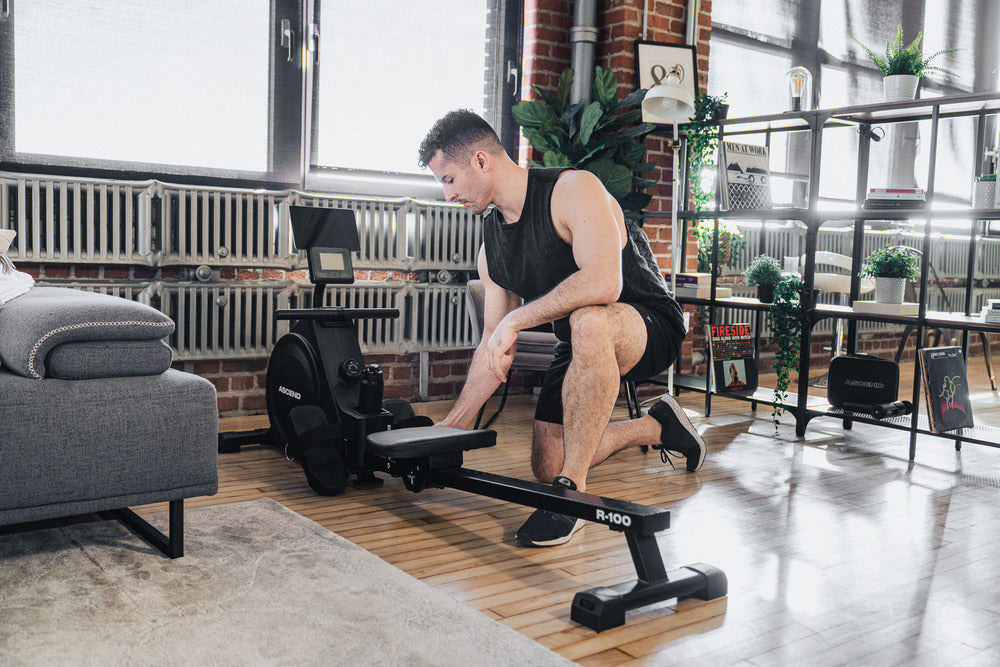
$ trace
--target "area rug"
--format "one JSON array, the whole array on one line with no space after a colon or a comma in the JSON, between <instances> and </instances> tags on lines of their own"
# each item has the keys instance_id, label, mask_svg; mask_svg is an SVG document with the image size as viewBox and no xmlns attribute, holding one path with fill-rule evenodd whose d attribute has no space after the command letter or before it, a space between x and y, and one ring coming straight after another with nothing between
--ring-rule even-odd
<instances>
[{"instance_id":1,"label":"area rug","mask_svg":"<svg viewBox=\"0 0 1000 667\"><path fill-rule=\"evenodd\" d=\"M268 499L187 511L185 515L185 557L171 561L115 521L93 522L0 536L0 664L154 664L158 665L223 664L536 665L569 664L557 654L421 582L343 538ZM150 521L164 528L165 514Z\"/></svg>"}]
</instances>

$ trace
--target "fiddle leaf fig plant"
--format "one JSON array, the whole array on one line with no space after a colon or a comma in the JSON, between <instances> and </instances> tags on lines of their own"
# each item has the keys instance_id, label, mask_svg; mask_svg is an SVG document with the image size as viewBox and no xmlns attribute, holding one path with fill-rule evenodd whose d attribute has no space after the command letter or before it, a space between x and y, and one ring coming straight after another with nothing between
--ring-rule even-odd
<instances>
[{"instance_id":1,"label":"fiddle leaf fig plant","mask_svg":"<svg viewBox=\"0 0 1000 667\"><path fill-rule=\"evenodd\" d=\"M532 85L540 100L524 100L514 105L511 113L532 147L542 155L542 161L530 160L531 166L572 167L589 171L596 175L620 204L626 217L642 222L641 212L651 199L651 195L642 191L658 183L640 176L656 167L656 161L645 161L645 136L656 127L652 124L641 122L641 103L646 90L637 90L618 100L619 83L613 71L597 65L592 86L592 101L570 104L569 100L574 74L573 68L563 69L555 92Z\"/></svg>"},{"instance_id":2,"label":"fiddle leaf fig plant","mask_svg":"<svg viewBox=\"0 0 1000 667\"><path fill-rule=\"evenodd\" d=\"M776 284L773 301L769 308L767 320L776 349L774 360L772 366L777 375L772 406L772 418L777 431L784 408L787 403L791 371L797 369L800 358L800 345L804 314L802 298L803 282L796 277L789 277Z\"/></svg>"}]
</instances>

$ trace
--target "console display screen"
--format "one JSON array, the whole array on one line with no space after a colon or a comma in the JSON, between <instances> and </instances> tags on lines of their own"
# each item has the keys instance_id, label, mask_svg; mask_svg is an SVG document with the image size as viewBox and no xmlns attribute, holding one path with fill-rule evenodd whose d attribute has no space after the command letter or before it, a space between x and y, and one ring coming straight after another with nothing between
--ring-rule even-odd
<instances>
[{"instance_id":1,"label":"console display screen","mask_svg":"<svg viewBox=\"0 0 1000 667\"><path fill-rule=\"evenodd\" d=\"M344 257L341 253L325 252L319 252L320 268L325 271L341 271L345 270Z\"/></svg>"}]
</instances>

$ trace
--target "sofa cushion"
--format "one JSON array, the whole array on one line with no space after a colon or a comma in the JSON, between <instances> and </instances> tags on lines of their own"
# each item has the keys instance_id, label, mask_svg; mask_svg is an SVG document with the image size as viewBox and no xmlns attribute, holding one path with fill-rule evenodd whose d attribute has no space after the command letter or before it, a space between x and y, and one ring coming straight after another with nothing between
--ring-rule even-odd
<instances>
[{"instance_id":1,"label":"sofa cushion","mask_svg":"<svg viewBox=\"0 0 1000 667\"><path fill-rule=\"evenodd\" d=\"M155 376L68 381L56 379L34 380L0 370L0 419L4 429L0 439L0 525L98 511L215 493L217 486L217 454L218 414L215 387L204 378L172 369Z\"/></svg>"},{"instance_id":2,"label":"sofa cushion","mask_svg":"<svg viewBox=\"0 0 1000 667\"><path fill-rule=\"evenodd\" d=\"M45 362L47 377L70 380L156 375L165 372L170 366L173 355L172 349L161 340L140 341L90 342L68 343L57 346L49 353Z\"/></svg>"},{"instance_id":3,"label":"sofa cushion","mask_svg":"<svg viewBox=\"0 0 1000 667\"><path fill-rule=\"evenodd\" d=\"M46 376L46 358L55 347L69 343L100 342L108 348L107 355L114 356L113 345L121 341L157 341L171 334L175 324L164 314L149 306L118 297L59 287L37 287L0 308L0 358L5 369L23 376L40 379Z\"/></svg>"}]
</instances>

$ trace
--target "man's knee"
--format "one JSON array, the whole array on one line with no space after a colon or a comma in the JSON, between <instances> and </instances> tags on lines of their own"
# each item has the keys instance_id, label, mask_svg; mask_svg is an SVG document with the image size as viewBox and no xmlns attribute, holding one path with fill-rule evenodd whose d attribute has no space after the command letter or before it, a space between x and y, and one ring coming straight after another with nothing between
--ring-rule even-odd
<instances>
[{"instance_id":1,"label":"man's knee","mask_svg":"<svg viewBox=\"0 0 1000 667\"><path fill-rule=\"evenodd\" d=\"M589 347L597 345L605 349L613 340L613 326L609 308L605 306L588 306L575 310L570 316L570 323L574 356L586 352Z\"/></svg>"}]
</instances>

